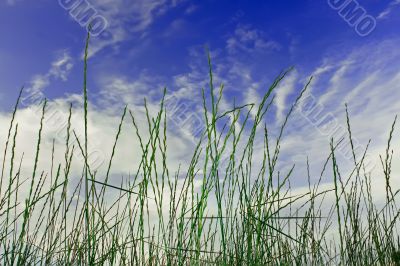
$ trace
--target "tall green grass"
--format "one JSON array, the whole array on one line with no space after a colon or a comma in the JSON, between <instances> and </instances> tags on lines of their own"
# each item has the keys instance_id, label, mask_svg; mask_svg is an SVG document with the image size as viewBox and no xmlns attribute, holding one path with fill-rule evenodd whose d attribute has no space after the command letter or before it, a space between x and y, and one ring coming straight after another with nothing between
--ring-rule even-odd
<instances>
[{"instance_id":1,"label":"tall green grass","mask_svg":"<svg viewBox=\"0 0 400 266\"><path fill-rule=\"evenodd\" d=\"M0 184L0 260L2 265L307 265L400 265L400 253L398 227L399 210L396 203L397 192L391 188L392 144L395 121L389 135L386 154L381 159L385 180L386 201L383 207L375 206L371 185L371 176L365 169L364 161L368 146L361 158L357 158L354 149L349 116L346 105L348 137L354 160L353 172L344 177L337 162L337 143L332 139L330 145L331 150L317 183L311 184L310 170L307 177L310 191L292 196L290 182L296 167L284 173L277 170L283 133L292 114L311 81L307 83L291 107L275 139L271 139L265 119L274 100L274 91L291 69L280 74L268 89L258 104L251 103L221 113L220 106L224 87L215 88L210 58L210 90L203 90L204 125L205 130L199 139L187 168L173 173L168 166L167 115L169 110L165 108L165 92L158 112L151 116L146 101L147 132L141 131L133 110L124 109L109 159L105 176L98 176L88 163L88 117L87 70L89 34L85 52L84 85L84 138L80 139L72 127L72 104L69 109L64 161L56 162L51 157L52 173L39 172L38 164L43 146L42 139L47 101L43 104L32 174L26 177L21 173L23 158L18 162L16 156L18 126L15 119L21 95L18 99L11 120L5 146ZM114 157L118 152L118 146L124 123L132 123L134 130L133 135L140 143L141 162L134 173L119 184L110 179ZM81 177L77 185L70 183L74 153L78 153L85 159ZM323 174L332 176L332 188L325 190L320 189ZM264 146L257 146L255 139L262 137ZM28 193L21 191L22 184L28 184ZM254 151L261 151L261 158Z\"/></svg>"}]
</instances>

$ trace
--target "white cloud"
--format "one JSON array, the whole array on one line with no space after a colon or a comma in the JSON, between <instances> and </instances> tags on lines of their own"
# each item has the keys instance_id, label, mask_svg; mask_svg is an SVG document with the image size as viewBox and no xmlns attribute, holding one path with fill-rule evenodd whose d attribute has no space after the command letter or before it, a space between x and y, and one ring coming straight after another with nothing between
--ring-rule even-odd
<instances>
[{"instance_id":1,"label":"white cloud","mask_svg":"<svg viewBox=\"0 0 400 266\"><path fill-rule=\"evenodd\" d=\"M67 81L69 73L70 73L74 65L71 57L67 51L62 51L55 61L51 63L51 67L47 73L34 76L28 86L24 91L22 98L23 105L28 106L32 104L36 104L44 99L43 91L52 81L57 80Z\"/></svg>"},{"instance_id":2,"label":"white cloud","mask_svg":"<svg viewBox=\"0 0 400 266\"><path fill-rule=\"evenodd\" d=\"M339 66L336 66L335 71L330 78L329 83L329 87L327 83L323 85L327 86L325 90L326 92L322 95L321 96L319 102L320 104L325 105L329 100L332 104L332 100L335 95L339 90L340 92L341 87L343 84L345 76L350 68L351 68L353 62L350 60L344 60L337 65Z\"/></svg>"},{"instance_id":3,"label":"white cloud","mask_svg":"<svg viewBox=\"0 0 400 266\"><path fill-rule=\"evenodd\" d=\"M278 125L281 125L285 116L285 110L286 110L293 104L288 102L288 96L294 91L298 77L298 71L294 70L280 83L276 89L276 94L275 101L274 103L277 109L277 113L276 115L277 121L276 121Z\"/></svg>"},{"instance_id":4,"label":"white cloud","mask_svg":"<svg viewBox=\"0 0 400 266\"><path fill-rule=\"evenodd\" d=\"M6 3L9 5L14 5L19 1L17 0L6 0Z\"/></svg>"},{"instance_id":5,"label":"white cloud","mask_svg":"<svg viewBox=\"0 0 400 266\"><path fill-rule=\"evenodd\" d=\"M281 50L281 45L275 41L267 39L266 34L258 29L255 29L248 25L238 25L233 35L227 40L226 47L229 52L233 54L239 52L261 52L277 50Z\"/></svg>"},{"instance_id":6,"label":"white cloud","mask_svg":"<svg viewBox=\"0 0 400 266\"><path fill-rule=\"evenodd\" d=\"M111 47L116 48L117 45L123 41L135 38L139 39L147 35L147 31L156 19L187 0L137 0L133 1L127 0L91 0L87 2L97 11L97 14L105 18L107 22L107 27L104 34L98 37L92 39L89 54L89 56L92 56L106 47ZM6 0L6 3L11 6L15 5L17 2L21 2L24 0ZM186 11L190 13L195 11L195 6L189 6ZM68 12L65 16L69 16Z\"/></svg>"},{"instance_id":7,"label":"white cloud","mask_svg":"<svg viewBox=\"0 0 400 266\"><path fill-rule=\"evenodd\" d=\"M400 5L400 0L395 0L389 3L389 4L377 17L378 20L385 19L389 17L389 16L395 8L396 6Z\"/></svg>"},{"instance_id":8,"label":"white cloud","mask_svg":"<svg viewBox=\"0 0 400 266\"><path fill-rule=\"evenodd\" d=\"M377 19L381 20L382 19L387 18L388 16L391 12L391 8L387 8L389 9L386 9L380 13L377 17Z\"/></svg>"},{"instance_id":9,"label":"white cloud","mask_svg":"<svg viewBox=\"0 0 400 266\"><path fill-rule=\"evenodd\" d=\"M325 105L324 113L332 113L340 123L345 124L344 102L348 102L353 130L353 135L363 147L372 137L371 155L377 159L385 150L387 135L395 114L400 111L398 100L400 96L400 74L398 70L398 64L400 57L397 47L398 39L357 48L349 54L327 59L311 73L318 75L318 79L314 81L313 87L328 88L321 91L313 90L313 94ZM110 154L123 105L127 104L135 113L144 138L148 137L145 114L141 102L147 95L150 111L154 114L161 96L162 87L155 76L150 73L143 72L135 79L119 76L107 76L99 80L100 92L95 98L97 102L89 102L89 138L91 147L101 152L107 161ZM292 186L297 187L304 187L307 181L304 173L306 156L311 159L312 181L316 181L323 162L329 154L329 136L323 135L296 111L289 123L288 129L281 144L282 155L278 166L279 170L284 170L296 162L296 168ZM260 81L254 80L251 69L240 64L232 58L223 61L218 58L215 67L215 85L224 80L229 91L234 87L241 87L240 101L260 102ZM135 137L135 131L127 117L120 140L112 170L114 177L111 182L118 182L119 175L126 176L137 168L141 155L138 141ZM206 87L208 80L204 54L200 54L202 67L193 62L190 72L174 76L174 83L177 88L176 95L181 99L199 103L201 108L200 88ZM18 115L18 121L21 129L17 144L19 158L23 149L26 154L25 173L30 173L39 119L38 114L31 108L23 108ZM191 157L194 145L178 128L171 128L168 132L170 154L168 163L172 174L179 164L183 162L182 170ZM68 54L64 54L53 63L48 73L35 77L30 87L40 91L54 79L66 79L71 66ZM277 89L277 119L282 121L282 116L288 105L297 79L303 80L310 75L299 69ZM73 119L73 126L78 135L82 135L82 113L79 108L81 103L81 95L69 95L55 100L52 104L60 111L62 117L66 116L69 101L76 104ZM50 171L51 142L58 132L56 122L54 127L45 129L40 170ZM63 141L56 141L57 148L56 160L63 161ZM379 167L373 172L378 177L373 179L375 183L374 189L381 192ZM77 160L73 170L73 175L78 178L83 165ZM341 158L343 173L351 167L352 161ZM6 125L11 114L0 114L0 125ZM322 180L328 188L332 180L331 173L327 173ZM6 126L0 126L0 140L6 137ZM261 158L262 148L255 149L255 158ZM263 138L256 140L256 147L263 147ZM233 102L223 101L224 109L230 107ZM395 173L399 171L400 163L393 163ZM99 176L104 176L104 164L99 171ZM395 189L400 186L399 181L393 179ZM277 125L268 125L273 133ZM54 124L47 121L48 126ZM252 37L242 37L246 40ZM236 79L241 82L231 82ZM243 88L242 83L248 85ZM394 158L399 157L397 152Z\"/></svg>"},{"instance_id":10,"label":"white cloud","mask_svg":"<svg viewBox=\"0 0 400 266\"><path fill-rule=\"evenodd\" d=\"M106 30L106 35L93 39L90 49L90 55L92 56L106 47L114 47L123 41L135 38L141 38L147 34L147 31L153 23L157 17L161 16L181 3L184 0L139 0L135 1L123 0L94 0L90 2L99 12L103 16L108 20L108 27Z\"/></svg>"},{"instance_id":11,"label":"white cloud","mask_svg":"<svg viewBox=\"0 0 400 266\"><path fill-rule=\"evenodd\" d=\"M400 54L396 49L397 39L379 43L367 44L362 47L358 47L347 55L336 55L335 59L328 59L330 68L321 66L316 69L324 69L318 79L313 82L313 87L325 88L321 90L312 89L311 93L322 107L321 114L317 115L316 120L322 119L325 115L331 114L337 124L347 130L344 104L348 102L353 138L361 147L365 147L369 139L372 139L369 156L376 160L377 166L372 173L377 190L382 189L382 177L379 160L379 154L384 154L390 128L394 118L400 111L400 105L397 99L400 97L400 74L398 70ZM343 135L333 134L324 134L304 117L300 112L295 112L289 123L289 128L282 144L282 168L286 164L296 163L298 174L304 172L306 155L310 158L311 166L313 173L312 177L317 177L322 164L329 154L329 143L331 137L335 137L335 142ZM342 173L346 173L352 166L352 158L345 158L343 154L338 153ZM323 182L332 182L332 175L328 173L324 176ZM393 163L393 173L400 171L399 164ZM298 184L302 183L306 186L306 178L297 179ZM395 188L399 188L400 182L393 180ZM400 147L395 144L394 151L398 154ZM348 145L347 135L344 135L346 145ZM358 151L357 158L362 157ZM316 70L312 73L322 72Z\"/></svg>"},{"instance_id":12,"label":"white cloud","mask_svg":"<svg viewBox=\"0 0 400 266\"><path fill-rule=\"evenodd\" d=\"M185 13L185 14L189 14L187 15L194 13L198 8L198 6L193 4L192 4L186 8Z\"/></svg>"}]
</instances>

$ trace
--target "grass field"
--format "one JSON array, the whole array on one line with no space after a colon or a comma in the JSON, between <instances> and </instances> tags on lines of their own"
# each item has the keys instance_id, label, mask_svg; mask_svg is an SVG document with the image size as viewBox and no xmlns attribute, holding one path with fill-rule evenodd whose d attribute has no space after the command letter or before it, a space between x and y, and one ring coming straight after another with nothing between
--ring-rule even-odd
<instances>
[{"instance_id":1,"label":"grass field","mask_svg":"<svg viewBox=\"0 0 400 266\"><path fill-rule=\"evenodd\" d=\"M84 86L84 138L80 138L71 126L72 106L65 134L65 161L51 161L54 170L50 173L41 172L39 164L42 154L42 132L45 128L46 102L42 105L42 117L37 139L35 158L31 175L21 175L21 164L15 154L18 128L14 118L18 112L19 98L9 127L2 164L0 199L0 260L3 265L222 265L400 265L400 240L397 232L399 213L396 202L397 192L391 186L392 139L395 121L389 134L386 154L381 157L381 166L386 182L382 183L386 193L386 203L382 206L376 205L371 190L371 175L365 170L364 157L357 158L353 149L353 170L347 177L342 174L336 159L337 140L331 140L331 150L320 175L332 175L332 187L323 190L320 182L312 183L310 175L303 177L309 180L309 190L301 194L292 195L290 183L295 167L285 173L277 171L276 166L280 159L280 146L284 130L298 102L307 88L308 83L291 107L277 137L272 140L264 120L273 101L274 90L288 72L282 73L272 84L258 104L250 103L225 112L219 111L223 87L214 88L210 62L210 89L203 91L204 120L205 130L198 140L197 148L193 150L190 165L178 172L171 172L167 163L168 154L166 109L162 98L158 113L151 114L147 111L148 125L146 135L140 130L133 110L125 109L115 136L115 144L109 155L106 175L98 176L88 161L88 98L86 82L88 45L86 47ZM141 162L133 174L118 185L110 179L114 157L118 152L118 143L125 120L135 127L135 136L140 143ZM78 185L69 182L74 153L79 153L85 161ZM350 119L347 115L348 143L353 148ZM254 145L256 137L264 138L263 147ZM262 151L262 158L254 156L255 151ZM250 112L256 113L254 119L250 118ZM21 190L25 185L27 192Z\"/></svg>"}]
</instances>

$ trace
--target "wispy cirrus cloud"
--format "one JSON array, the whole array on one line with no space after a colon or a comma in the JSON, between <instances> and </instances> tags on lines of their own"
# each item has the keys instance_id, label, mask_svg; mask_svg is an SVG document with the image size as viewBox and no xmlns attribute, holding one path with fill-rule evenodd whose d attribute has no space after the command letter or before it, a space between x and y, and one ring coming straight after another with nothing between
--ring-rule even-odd
<instances>
[{"instance_id":1,"label":"wispy cirrus cloud","mask_svg":"<svg viewBox=\"0 0 400 266\"><path fill-rule=\"evenodd\" d=\"M297 70L294 70L280 83L276 89L276 95L275 102L274 102L277 109L276 116L276 121L278 125L282 125L285 115L285 111L289 109L288 107L292 105L291 104L288 100L290 94L292 94L296 88L298 80L298 74Z\"/></svg>"},{"instance_id":2,"label":"wispy cirrus cloud","mask_svg":"<svg viewBox=\"0 0 400 266\"><path fill-rule=\"evenodd\" d=\"M400 0L393 0L395 1L391 1L387 7L380 13L379 14L377 17L378 20L387 19L393 11L399 4L400 6Z\"/></svg>"},{"instance_id":3,"label":"wispy cirrus cloud","mask_svg":"<svg viewBox=\"0 0 400 266\"><path fill-rule=\"evenodd\" d=\"M107 20L110 23L107 30L101 37L94 39L90 48L90 55L93 55L98 52L107 47L114 47L124 41L134 38L142 38L147 35L147 31L157 18L163 15L186 0L140 0L136 1L122 0L91 0L92 3Z\"/></svg>"},{"instance_id":4,"label":"wispy cirrus cloud","mask_svg":"<svg viewBox=\"0 0 400 266\"><path fill-rule=\"evenodd\" d=\"M361 147L365 148L368 141L372 139L369 149L370 158L375 160L375 167L371 173L378 185L382 179L379 159L379 155L385 152L389 131L394 119L395 115L400 113L400 105L397 99L400 97L400 77L399 64L400 54L396 48L397 38L376 43L369 43L352 50L347 54L337 54L333 57L327 57L322 64L312 71L316 77L311 85L311 90L305 95L311 94L316 101L316 107L310 118L317 122L318 127L303 116L300 111L294 113L282 144L282 157L287 159L282 160L282 168L285 162L295 164L300 172L305 169L306 156L312 158L311 167L315 171L313 175L317 177L322 165L329 154L329 144L331 136L337 142L344 137L344 146L349 145L348 136L337 131L332 135L327 134L327 130L323 131L322 122L330 117L329 122L347 131L345 111L345 102L349 107L353 138L360 147L356 155L359 160L362 156ZM339 159L342 173L347 173L354 163L341 154ZM322 182L332 182L331 176L327 174ZM301 80L308 76L305 72L300 71ZM305 183L307 179L298 179L299 184ZM400 183L396 183L396 187L400 185ZM396 146L394 150L400 148Z\"/></svg>"},{"instance_id":5,"label":"wispy cirrus cloud","mask_svg":"<svg viewBox=\"0 0 400 266\"><path fill-rule=\"evenodd\" d=\"M26 94L31 95L42 94L44 89L49 86L52 81L56 80L67 81L70 73L74 65L73 60L68 51L65 50L60 52L58 57L51 63L51 66L47 73L35 75L30 82L25 90ZM32 104L28 102L27 105Z\"/></svg>"}]
</instances>

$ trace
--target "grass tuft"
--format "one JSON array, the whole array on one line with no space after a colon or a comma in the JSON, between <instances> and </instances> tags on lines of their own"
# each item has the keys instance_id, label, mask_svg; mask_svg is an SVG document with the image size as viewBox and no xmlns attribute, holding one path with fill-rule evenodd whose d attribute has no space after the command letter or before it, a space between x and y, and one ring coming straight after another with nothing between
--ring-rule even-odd
<instances>
[{"instance_id":1,"label":"grass tuft","mask_svg":"<svg viewBox=\"0 0 400 266\"><path fill-rule=\"evenodd\" d=\"M307 171L308 191L292 194L291 181L296 169L294 164L286 173L279 170L281 146L285 130L290 119L312 80L307 82L290 108L275 138L271 138L271 130L265 122L274 100L274 91L292 69L280 73L258 102L238 106L234 103L231 110L221 110L224 86L215 86L211 58L208 53L210 91L202 89L202 100L205 130L198 139L189 164L173 172L168 164L169 152L167 128L166 89L157 113L151 114L146 99L144 103L147 124L142 128L138 123L135 110L124 108L111 151L105 176L100 180L88 161L88 100L87 77L90 33L85 46L84 63L83 102L84 140L80 140L72 125L73 105L69 107L64 156L61 162L57 162L54 155L59 145L53 140L50 172L39 170L42 154L47 100L43 103L32 173L23 173L23 156L17 164L18 125L15 121L22 90L17 100L6 139L0 182L0 260L3 265L247 265L400 265L400 243L398 231L400 211L396 203L400 190L395 190L392 183L392 148L396 119L391 126L385 155L381 159L387 199L383 205L378 205L372 192L371 175L366 171L365 160L369 142L362 157L356 156L348 109L346 104L346 120L353 168L346 177L337 159L336 149L344 140L330 140L330 153L315 184L311 183L310 165L307 157ZM137 152L140 156L140 163L130 176L124 176L118 185L112 177L113 161L118 152L118 143L124 131L139 142ZM74 153L79 153L85 162L78 183L72 182L71 170L78 162L73 160ZM324 175L333 178L331 187L322 189L321 180ZM132 124L134 132L129 132L124 123Z\"/></svg>"}]
</instances>

